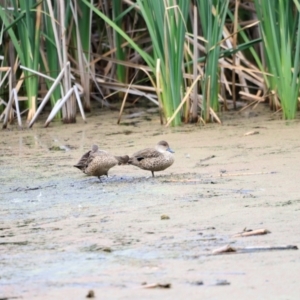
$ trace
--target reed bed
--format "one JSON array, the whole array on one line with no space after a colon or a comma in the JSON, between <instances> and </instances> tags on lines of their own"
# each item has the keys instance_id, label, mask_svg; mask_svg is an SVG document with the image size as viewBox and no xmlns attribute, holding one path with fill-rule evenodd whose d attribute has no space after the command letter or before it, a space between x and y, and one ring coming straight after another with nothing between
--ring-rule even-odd
<instances>
[{"instance_id":1,"label":"reed bed","mask_svg":"<svg viewBox=\"0 0 300 300\"><path fill-rule=\"evenodd\" d=\"M4 127L15 118L22 127L21 114L27 114L27 123L31 128L44 107L50 107L51 111L46 121L45 127L56 117L66 123L75 123L78 109L85 121L85 113L92 110L92 101L96 101L105 106L120 104L119 122L128 101L138 103L142 98L159 107L161 123L173 126L193 122L221 122L217 114L222 110L236 110L267 103L273 111L282 111L282 119L294 119L299 106L300 2L295 0L243 0L136 0L71 0L67 1L35 0L20 1L14 0L0 0L0 117Z\"/></svg>"}]
</instances>

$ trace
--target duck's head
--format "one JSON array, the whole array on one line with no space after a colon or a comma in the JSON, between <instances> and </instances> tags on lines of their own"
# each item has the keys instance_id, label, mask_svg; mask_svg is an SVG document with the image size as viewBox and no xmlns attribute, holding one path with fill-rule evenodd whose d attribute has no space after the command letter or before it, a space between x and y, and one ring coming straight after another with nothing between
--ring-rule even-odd
<instances>
[{"instance_id":1,"label":"duck's head","mask_svg":"<svg viewBox=\"0 0 300 300\"><path fill-rule=\"evenodd\" d=\"M165 141L160 141L156 146L156 150L160 151L158 152L163 152L167 151L171 153L175 153L174 152L170 147L169 144Z\"/></svg>"}]
</instances>

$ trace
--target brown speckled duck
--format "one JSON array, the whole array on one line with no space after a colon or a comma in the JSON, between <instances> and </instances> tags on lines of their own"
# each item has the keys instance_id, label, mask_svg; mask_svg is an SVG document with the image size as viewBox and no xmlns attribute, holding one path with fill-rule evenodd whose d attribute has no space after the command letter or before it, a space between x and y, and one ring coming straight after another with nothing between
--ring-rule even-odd
<instances>
[{"instance_id":1,"label":"brown speckled duck","mask_svg":"<svg viewBox=\"0 0 300 300\"><path fill-rule=\"evenodd\" d=\"M171 154L175 152L171 149L166 141L160 141L155 148L147 148L143 150L139 151L135 153L129 158L128 163L136 166L144 170L151 171L153 178L154 176L154 172L160 171L164 170L169 167L174 163L174 158L173 154Z\"/></svg>"},{"instance_id":2,"label":"brown speckled duck","mask_svg":"<svg viewBox=\"0 0 300 300\"><path fill-rule=\"evenodd\" d=\"M93 145L91 150L85 153L74 167L78 168L84 173L89 176L94 176L98 177L101 182L100 176L104 175L108 176L108 170L116 165L126 164L130 158L127 155L123 156L115 156L110 154L103 150L99 150L98 145Z\"/></svg>"}]
</instances>

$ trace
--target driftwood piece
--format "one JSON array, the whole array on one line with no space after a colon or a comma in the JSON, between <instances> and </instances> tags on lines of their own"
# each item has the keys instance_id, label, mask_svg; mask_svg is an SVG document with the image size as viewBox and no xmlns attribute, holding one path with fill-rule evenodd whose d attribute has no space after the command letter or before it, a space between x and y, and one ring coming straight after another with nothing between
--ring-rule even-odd
<instances>
[{"instance_id":1,"label":"driftwood piece","mask_svg":"<svg viewBox=\"0 0 300 300\"><path fill-rule=\"evenodd\" d=\"M240 237L245 237L258 235L262 235L266 234L271 233L269 230L265 229L259 229L255 230L245 230L242 232L238 233L233 236L233 238Z\"/></svg>"},{"instance_id":2,"label":"driftwood piece","mask_svg":"<svg viewBox=\"0 0 300 300\"><path fill-rule=\"evenodd\" d=\"M232 247L231 245L228 245L221 247L212 251L213 256L214 255L218 254L237 253L247 253L261 251L265 251L284 250L298 250L298 246L294 245L290 245L272 246L259 246L239 247Z\"/></svg>"},{"instance_id":3,"label":"driftwood piece","mask_svg":"<svg viewBox=\"0 0 300 300\"><path fill-rule=\"evenodd\" d=\"M236 248L234 248L228 244L228 245L223 246L219 248L212 250L212 254L221 254L233 252L236 252Z\"/></svg>"},{"instance_id":4,"label":"driftwood piece","mask_svg":"<svg viewBox=\"0 0 300 300\"><path fill-rule=\"evenodd\" d=\"M149 289L158 288L167 289L171 288L171 283L167 283L163 284L159 283L147 284L148 283L144 284L143 283L142 288Z\"/></svg>"},{"instance_id":5,"label":"driftwood piece","mask_svg":"<svg viewBox=\"0 0 300 300\"><path fill-rule=\"evenodd\" d=\"M247 136L259 134L259 131L250 131L246 133L245 132L244 136Z\"/></svg>"}]
</instances>

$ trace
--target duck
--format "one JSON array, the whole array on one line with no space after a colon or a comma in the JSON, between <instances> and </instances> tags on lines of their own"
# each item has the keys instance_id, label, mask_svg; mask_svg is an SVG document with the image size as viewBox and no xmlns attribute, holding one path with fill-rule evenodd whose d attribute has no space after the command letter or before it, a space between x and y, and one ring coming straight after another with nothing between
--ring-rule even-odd
<instances>
[{"instance_id":1,"label":"duck","mask_svg":"<svg viewBox=\"0 0 300 300\"><path fill-rule=\"evenodd\" d=\"M87 175L90 176L96 176L102 182L100 177L104 175L108 176L108 170L117 165L127 164L129 157L128 155L120 156L115 156L103 150L100 150L97 145L92 145L91 150L85 153L80 159L77 164L73 165Z\"/></svg>"},{"instance_id":2,"label":"duck","mask_svg":"<svg viewBox=\"0 0 300 300\"><path fill-rule=\"evenodd\" d=\"M153 172L162 171L166 169L171 166L174 162L174 158L173 153L175 153L170 147L166 141L161 141L153 148L148 148L139 151L135 153L129 158L128 163L129 164L136 166L144 170L151 171L153 177L155 177Z\"/></svg>"}]
</instances>

